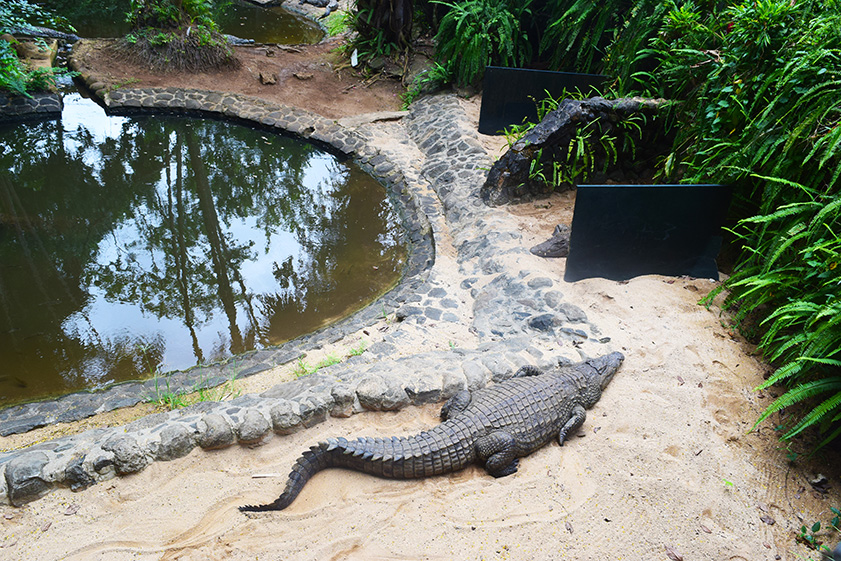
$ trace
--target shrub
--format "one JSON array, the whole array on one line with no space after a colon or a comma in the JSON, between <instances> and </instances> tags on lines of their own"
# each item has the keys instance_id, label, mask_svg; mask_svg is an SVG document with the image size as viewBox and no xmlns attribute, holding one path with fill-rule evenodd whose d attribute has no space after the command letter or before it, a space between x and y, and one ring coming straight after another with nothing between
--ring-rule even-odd
<instances>
[{"instance_id":1,"label":"shrub","mask_svg":"<svg viewBox=\"0 0 841 561\"><path fill-rule=\"evenodd\" d=\"M519 23L529 12L530 0L468 0L460 3L437 2L449 8L449 12L442 18L436 37L438 60L451 71L456 82L461 85L475 84L483 77L485 65L521 66L530 60L532 51L527 35Z\"/></svg>"},{"instance_id":2,"label":"shrub","mask_svg":"<svg viewBox=\"0 0 841 561\"><path fill-rule=\"evenodd\" d=\"M209 0L132 0L127 20L132 27L132 32L120 43L119 50L127 56L148 65L152 70L195 72L224 67L236 67L238 63L233 50L224 36L220 34L211 14L213 3Z\"/></svg>"}]
</instances>

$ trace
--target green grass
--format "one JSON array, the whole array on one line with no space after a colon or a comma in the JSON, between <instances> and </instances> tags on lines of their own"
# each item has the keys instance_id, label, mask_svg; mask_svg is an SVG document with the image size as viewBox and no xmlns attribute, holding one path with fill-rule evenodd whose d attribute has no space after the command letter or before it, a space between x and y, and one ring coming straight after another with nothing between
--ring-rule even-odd
<instances>
[{"instance_id":1,"label":"green grass","mask_svg":"<svg viewBox=\"0 0 841 561\"><path fill-rule=\"evenodd\" d=\"M335 354L329 354L323 359L314 365L309 365L303 358L299 358L292 372L296 377L300 377L310 375L323 368L338 364L353 356L358 356L364 353L368 347L366 341L361 341L357 346L351 347L343 357L336 356Z\"/></svg>"},{"instance_id":2,"label":"green grass","mask_svg":"<svg viewBox=\"0 0 841 561\"><path fill-rule=\"evenodd\" d=\"M169 380L169 375L161 375L156 373L154 377L155 383L154 394L148 397L146 401L152 403L169 410L184 408L200 402L221 401L238 397L242 393L236 386L236 374L232 375L227 381L218 386L209 388L205 387L207 380L204 376L189 390L171 390Z\"/></svg>"}]
</instances>

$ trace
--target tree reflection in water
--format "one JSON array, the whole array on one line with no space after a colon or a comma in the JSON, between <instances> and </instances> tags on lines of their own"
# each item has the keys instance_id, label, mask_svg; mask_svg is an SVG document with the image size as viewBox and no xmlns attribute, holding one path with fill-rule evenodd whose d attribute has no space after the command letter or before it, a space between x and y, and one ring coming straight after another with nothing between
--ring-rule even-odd
<instances>
[{"instance_id":1,"label":"tree reflection in water","mask_svg":"<svg viewBox=\"0 0 841 561\"><path fill-rule=\"evenodd\" d=\"M0 128L0 405L147 376L156 369L177 370L294 338L364 306L397 281L405 255L400 224L381 187L363 172L306 143L218 121L154 116L129 118L109 117L77 96L67 99L62 121Z\"/></svg>"}]
</instances>

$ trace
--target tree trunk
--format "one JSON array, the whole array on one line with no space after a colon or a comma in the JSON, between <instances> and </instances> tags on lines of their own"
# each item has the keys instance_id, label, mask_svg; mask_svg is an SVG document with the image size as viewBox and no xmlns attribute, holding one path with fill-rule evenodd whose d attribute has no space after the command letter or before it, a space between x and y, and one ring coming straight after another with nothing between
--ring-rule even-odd
<instances>
[{"instance_id":1,"label":"tree trunk","mask_svg":"<svg viewBox=\"0 0 841 561\"><path fill-rule=\"evenodd\" d=\"M360 33L366 37L373 37L378 31L382 31L386 41L402 46L408 45L411 40L413 17L413 0L357 0L357 26Z\"/></svg>"}]
</instances>

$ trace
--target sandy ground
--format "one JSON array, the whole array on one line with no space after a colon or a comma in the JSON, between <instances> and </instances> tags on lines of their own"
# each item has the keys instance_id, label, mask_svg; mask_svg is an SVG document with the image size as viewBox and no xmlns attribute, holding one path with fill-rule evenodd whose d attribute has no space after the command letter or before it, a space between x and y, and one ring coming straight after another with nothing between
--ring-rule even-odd
<instances>
[{"instance_id":1,"label":"sandy ground","mask_svg":"<svg viewBox=\"0 0 841 561\"><path fill-rule=\"evenodd\" d=\"M292 463L305 447L331 436L384 436L412 434L436 424L439 406L413 408L397 413L367 413L330 421L288 437L274 437L258 448L236 447L214 452L196 450L181 460L154 463L143 472L96 485L78 494L62 488L22 508L0 507L0 559L91 560L411 559L726 560L820 559L817 553L794 541L801 526L831 519L830 507L841 507L838 456L825 456L792 465L770 426L748 433L753 422L775 393L751 391L771 368L757 358L752 347L729 330L717 307L708 310L696 304L715 284L710 280L648 276L621 283L594 278L571 284L562 283L564 260L532 260L526 264L556 278L565 297L577 304L627 358L624 365L575 438L562 447L554 443L522 460L517 474L496 480L477 467L447 476L417 481L391 481L333 469L317 474L289 510L246 516L236 510L237 505L272 501L280 492ZM557 222L570 222L574 194L562 193L543 201L497 211L522 230L526 248L547 238ZM281 369L241 381L245 391L255 391L290 376ZM477 343L465 328L441 336L441 341L469 347ZM809 483L818 471L829 479L829 493L819 493ZM349 103L331 106L332 116L366 112ZM498 156L499 138L482 138L489 151ZM463 105L477 119L478 100ZM337 343L341 348L356 344L350 340ZM368 99L366 109L378 104Z\"/></svg>"}]
</instances>

